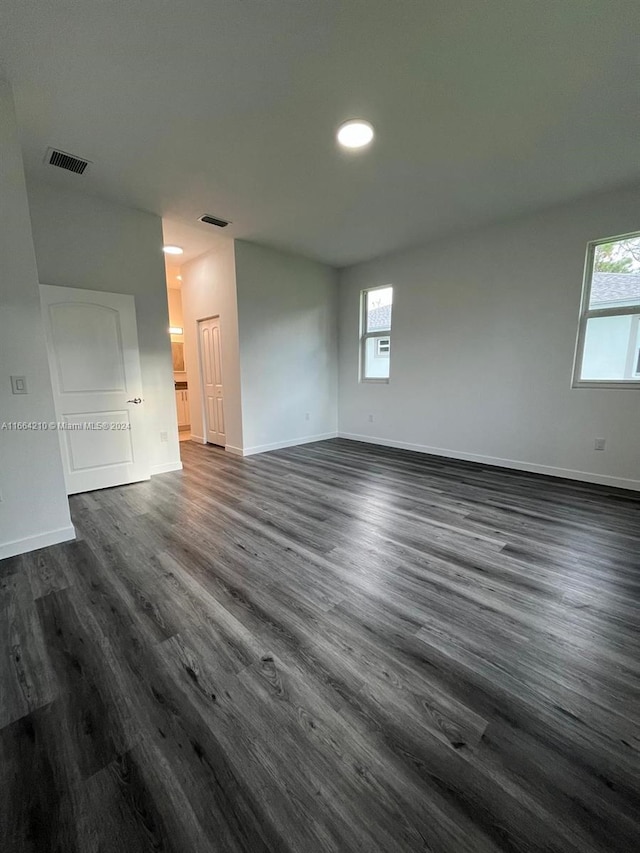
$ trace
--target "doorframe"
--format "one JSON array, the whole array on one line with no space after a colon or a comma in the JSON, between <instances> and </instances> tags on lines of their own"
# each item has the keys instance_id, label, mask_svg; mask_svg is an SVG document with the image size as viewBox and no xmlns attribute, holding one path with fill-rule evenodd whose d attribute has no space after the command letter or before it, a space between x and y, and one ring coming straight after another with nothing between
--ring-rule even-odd
<instances>
[{"instance_id":1,"label":"doorframe","mask_svg":"<svg viewBox=\"0 0 640 853\"><path fill-rule=\"evenodd\" d=\"M222 324L220 312L199 318L196 321L198 349L198 360L199 386L201 398L201 410L203 429L203 445L209 444L207 439L208 431L208 418L206 408L206 398L204 377L202 347L201 343L200 324L215 319L220 320L220 337ZM222 386L225 387L223 350L221 343L220 350L220 370L222 378ZM226 444L224 445L213 445L226 449ZM224 405L224 390L223 392L223 407Z\"/></svg>"}]
</instances>

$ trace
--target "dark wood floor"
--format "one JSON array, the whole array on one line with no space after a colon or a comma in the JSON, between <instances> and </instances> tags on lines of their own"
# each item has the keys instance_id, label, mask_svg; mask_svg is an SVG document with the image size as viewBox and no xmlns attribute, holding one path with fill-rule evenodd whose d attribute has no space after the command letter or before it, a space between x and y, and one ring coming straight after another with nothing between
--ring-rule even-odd
<instances>
[{"instance_id":1,"label":"dark wood floor","mask_svg":"<svg viewBox=\"0 0 640 853\"><path fill-rule=\"evenodd\" d=\"M640 850L640 499L624 492L335 440L241 460L214 448L182 444L185 472L157 476L150 482L73 497L70 503L80 540L0 563L0 852L273 851L280 853L552 851L579 853Z\"/></svg>"}]
</instances>

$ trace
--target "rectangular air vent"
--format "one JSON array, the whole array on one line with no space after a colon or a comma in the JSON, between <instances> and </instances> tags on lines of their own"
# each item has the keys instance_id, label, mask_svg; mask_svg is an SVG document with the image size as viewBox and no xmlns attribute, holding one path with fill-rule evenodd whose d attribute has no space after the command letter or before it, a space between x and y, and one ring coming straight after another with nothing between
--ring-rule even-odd
<instances>
[{"instance_id":1,"label":"rectangular air vent","mask_svg":"<svg viewBox=\"0 0 640 853\"><path fill-rule=\"evenodd\" d=\"M50 148L47 152L45 162L51 165L82 175L91 161L86 160L56 149Z\"/></svg>"},{"instance_id":2,"label":"rectangular air vent","mask_svg":"<svg viewBox=\"0 0 640 853\"><path fill-rule=\"evenodd\" d=\"M223 228L230 224L228 221L222 220L211 215L206 214L201 217L199 221L208 224L214 225Z\"/></svg>"}]
</instances>

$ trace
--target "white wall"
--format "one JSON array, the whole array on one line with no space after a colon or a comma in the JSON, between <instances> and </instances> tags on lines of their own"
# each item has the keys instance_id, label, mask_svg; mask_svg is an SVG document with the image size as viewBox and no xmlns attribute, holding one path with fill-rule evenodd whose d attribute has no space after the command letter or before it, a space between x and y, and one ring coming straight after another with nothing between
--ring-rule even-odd
<instances>
[{"instance_id":1,"label":"white wall","mask_svg":"<svg viewBox=\"0 0 640 853\"><path fill-rule=\"evenodd\" d=\"M329 267L297 256L243 241L235 241L235 248L242 385L244 452L251 453L336 435L337 427L337 274Z\"/></svg>"},{"instance_id":2,"label":"white wall","mask_svg":"<svg viewBox=\"0 0 640 853\"><path fill-rule=\"evenodd\" d=\"M0 80L0 255L0 427L3 422L55 422L55 414L40 312L38 281L22 162L11 92L8 85ZM0 429L0 559L74 537L66 494L57 434L52 431L12 431ZM25 375L29 394L17 396L11 393L10 375Z\"/></svg>"},{"instance_id":3,"label":"white wall","mask_svg":"<svg viewBox=\"0 0 640 853\"><path fill-rule=\"evenodd\" d=\"M640 389L570 389L587 241L640 229L640 188L602 195L520 219L352 267L340 273L340 373L339 392L340 434L356 438L633 488L640 488ZM391 377L389 385L367 385L358 383L359 290L383 284L394 284ZM607 450L594 451L594 438L606 437Z\"/></svg>"},{"instance_id":4,"label":"white wall","mask_svg":"<svg viewBox=\"0 0 640 853\"><path fill-rule=\"evenodd\" d=\"M130 294L135 296L147 432L147 443L152 474L181 468L170 344L166 281L162 250L162 222L156 215L127 208L83 194L46 185L28 183L28 192L38 272L40 283ZM167 433L168 441L161 441L161 433Z\"/></svg>"},{"instance_id":5,"label":"white wall","mask_svg":"<svg viewBox=\"0 0 640 853\"><path fill-rule=\"evenodd\" d=\"M199 367L198 321L215 316L220 316L221 331L225 426L227 447L239 453L243 446L243 437L240 380L240 366L238 342L238 321L233 240L221 240L215 249L182 266L182 303L184 322L185 358L187 369L192 438L204 443L203 403Z\"/></svg>"}]
</instances>

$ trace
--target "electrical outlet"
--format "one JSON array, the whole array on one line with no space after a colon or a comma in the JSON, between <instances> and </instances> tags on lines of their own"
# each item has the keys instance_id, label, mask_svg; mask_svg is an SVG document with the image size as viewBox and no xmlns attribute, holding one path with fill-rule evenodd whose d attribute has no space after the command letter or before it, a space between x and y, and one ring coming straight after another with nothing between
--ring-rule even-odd
<instances>
[{"instance_id":1,"label":"electrical outlet","mask_svg":"<svg viewBox=\"0 0 640 853\"><path fill-rule=\"evenodd\" d=\"M606 439L604 438L596 438L594 444L594 449L597 451L604 451L605 449L606 443Z\"/></svg>"},{"instance_id":2,"label":"electrical outlet","mask_svg":"<svg viewBox=\"0 0 640 853\"><path fill-rule=\"evenodd\" d=\"M374 422L374 418L373 414L369 414L368 418L368 422L372 423Z\"/></svg>"},{"instance_id":3,"label":"electrical outlet","mask_svg":"<svg viewBox=\"0 0 640 853\"><path fill-rule=\"evenodd\" d=\"M164 443L168 442L168 432L164 431L160 431L160 441Z\"/></svg>"}]
</instances>

